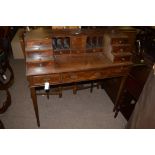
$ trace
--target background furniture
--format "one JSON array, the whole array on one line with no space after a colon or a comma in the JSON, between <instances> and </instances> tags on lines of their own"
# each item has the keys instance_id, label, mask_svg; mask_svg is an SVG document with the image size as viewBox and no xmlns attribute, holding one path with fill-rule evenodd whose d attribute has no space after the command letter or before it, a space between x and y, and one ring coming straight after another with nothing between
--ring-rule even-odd
<instances>
[{"instance_id":1,"label":"background furniture","mask_svg":"<svg viewBox=\"0 0 155 155\"><path fill-rule=\"evenodd\" d=\"M129 120L130 117L133 111L141 93L149 75L155 60L155 51L154 53L155 48L155 44L154 40L155 36L154 30L149 27L135 27L140 30L137 30L137 32L135 42L135 48L132 59L133 63L132 67L127 78L122 96L119 101L121 106L120 110L126 119ZM115 92L110 88L115 87L115 89L118 89L120 81L119 79L108 79L102 83L102 87L106 90L112 101L114 101L116 97Z\"/></svg>"},{"instance_id":2,"label":"background furniture","mask_svg":"<svg viewBox=\"0 0 155 155\"><path fill-rule=\"evenodd\" d=\"M126 128L137 129L154 129L155 127L155 122L154 124L155 117L154 112L155 106L154 102L155 98L154 91L155 93L155 77L154 70L152 69L148 77L141 94L135 106L135 108L127 124Z\"/></svg>"},{"instance_id":3,"label":"background furniture","mask_svg":"<svg viewBox=\"0 0 155 155\"><path fill-rule=\"evenodd\" d=\"M13 71L9 63L8 59L6 55L6 52L4 50L0 50L0 91L3 92L1 91L5 92L6 96L6 100L2 103L2 100L0 103L0 114L4 113L8 108L11 104L11 96L9 90L8 90L11 85L13 84L14 78ZM0 126L0 128L4 128L4 124L3 126L2 121Z\"/></svg>"},{"instance_id":4,"label":"background furniture","mask_svg":"<svg viewBox=\"0 0 155 155\"><path fill-rule=\"evenodd\" d=\"M4 126L1 120L0 121L0 129L4 129Z\"/></svg>"},{"instance_id":5,"label":"background furniture","mask_svg":"<svg viewBox=\"0 0 155 155\"><path fill-rule=\"evenodd\" d=\"M76 88L78 82L86 81L90 81L114 77L121 77L121 83L118 90L115 102L114 111L116 117L118 112L119 106L118 101L122 92L127 75L132 64L131 57L132 59L133 42L135 31L133 30L121 30L89 29L83 30L79 29L71 30L54 30L42 28L37 29L29 31L24 35L23 41L24 49L24 53L26 60L26 73L29 84L32 99L37 120L37 123L40 127L39 115L37 101L37 97L38 93L36 93L38 87L44 87L47 98L50 94L50 89L54 85L59 86L60 92L64 84L72 83L75 87L73 87L73 92L76 93Z\"/></svg>"},{"instance_id":6,"label":"background furniture","mask_svg":"<svg viewBox=\"0 0 155 155\"><path fill-rule=\"evenodd\" d=\"M21 44L21 40L20 37L21 33L25 32L24 31L24 28L19 28L13 38L11 42L11 44L13 56L14 59L24 59L24 56Z\"/></svg>"},{"instance_id":7,"label":"background furniture","mask_svg":"<svg viewBox=\"0 0 155 155\"><path fill-rule=\"evenodd\" d=\"M11 34L8 32L12 32L10 31L10 27L1 27L0 30L0 91L1 97L2 95L2 91L5 92L6 98L6 100L2 102L1 100L0 103L0 114L4 113L8 108L11 104L11 96L9 91L9 87L11 87L13 83L14 79L14 76L13 71L10 65L9 61L9 57L11 53L10 52L10 44ZM4 128L4 126L0 120L0 128Z\"/></svg>"},{"instance_id":8,"label":"background furniture","mask_svg":"<svg viewBox=\"0 0 155 155\"><path fill-rule=\"evenodd\" d=\"M124 91L124 93L122 97L122 101L121 111L124 116L128 121L136 104L143 89L145 83L151 70L151 68L146 64L135 64L132 68L127 79L126 83L126 87Z\"/></svg>"},{"instance_id":9,"label":"background furniture","mask_svg":"<svg viewBox=\"0 0 155 155\"><path fill-rule=\"evenodd\" d=\"M6 54L6 51L5 51L1 49L0 52L0 92L1 90L0 94L3 95L1 94L3 90L4 93L5 91L6 96L6 100L2 102L1 100L0 105L0 114L4 113L8 108L11 104L11 96L9 91L9 87L13 84L14 78L13 70L12 69L9 63L9 61ZM4 128L4 126L0 120L0 128Z\"/></svg>"},{"instance_id":10,"label":"background furniture","mask_svg":"<svg viewBox=\"0 0 155 155\"><path fill-rule=\"evenodd\" d=\"M134 63L128 75L125 83L124 88L122 95L119 100L121 107L120 105L119 109L123 115L128 121L132 113L142 91L145 83L151 70L151 69L150 65L144 63L140 63L140 62L138 63ZM120 81L119 77L118 79L114 78L110 78L112 79L107 79L104 81L102 81L102 86L106 91L109 96L113 102L114 102L116 98L116 94L114 90L117 90L119 87Z\"/></svg>"}]
</instances>

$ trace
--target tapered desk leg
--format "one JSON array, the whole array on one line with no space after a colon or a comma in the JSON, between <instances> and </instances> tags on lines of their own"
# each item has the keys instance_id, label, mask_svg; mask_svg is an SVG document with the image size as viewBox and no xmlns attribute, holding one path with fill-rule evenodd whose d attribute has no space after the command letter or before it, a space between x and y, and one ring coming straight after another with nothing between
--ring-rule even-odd
<instances>
[{"instance_id":1,"label":"tapered desk leg","mask_svg":"<svg viewBox=\"0 0 155 155\"><path fill-rule=\"evenodd\" d=\"M37 98L36 94L35 87L32 87L30 88L31 96L34 108L37 121L37 124L39 128L40 126L39 114L38 109Z\"/></svg>"},{"instance_id":2,"label":"tapered desk leg","mask_svg":"<svg viewBox=\"0 0 155 155\"><path fill-rule=\"evenodd\" d=\"M121 94L122 94L125 82L126 82L127 76L123 76L122 78L121 76L121 81L118 92L116 98L113 110L115 113L114 117L116 118L119 111L119 101Z\"/></svg>"}]
</instances>

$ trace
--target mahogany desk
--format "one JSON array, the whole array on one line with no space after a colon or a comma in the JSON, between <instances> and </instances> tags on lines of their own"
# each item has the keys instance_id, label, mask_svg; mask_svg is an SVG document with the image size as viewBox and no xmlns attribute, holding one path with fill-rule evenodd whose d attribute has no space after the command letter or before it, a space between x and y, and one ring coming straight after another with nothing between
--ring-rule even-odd
<instances>
[{"instance_id":1,"label":"mahogany desk","mask_svg":"<svg viewBox=\"0 0 155 155\"><path fill-rule=\"evenodd\" d=\"M50 86L54 85L58 85L70 83L74 83L84 81L88 81L108 78L115 77L122 77L121 83L118 91L117 96L114 107L114 111L117 116L119 103L118 101L120 96L123 89L124 84L130 68L132 64L131 59L131 53L127 52L128 53L122 52L122 53L119 59L115 58L112 61L109 57L109 54L106 54L109 48L105 47L104 39L100 38L105 32L101 33L87 32L78 35L70 34L70 32L62 32L64 33L58 32L54 33L49 30L32 30L25 35L24 40L24 46L26 62L26 75L29 82L30 91L33 104L37 121L37 125L40 126L38 107L37 100L36 88L45 85L45 82L48 82ZM54 48L55 43L53 41L57 35L59 40L61 37L66 37L70 39L67 48L61 49ZM95 47L88 50L87 49L85 44L88 43L88 33L90 38L95 35L95 37L101 39L101 45L97 44ZM125 43L120 42L121 51L123 46ZM124 46L129 48L131 45L129 43ZM105 48L102 47L103 43ZM64 41L64 38L60 41ZM125 54L128 57L124 57ZM111 51L112 55L114 53ZM58 44L59 42L55 42ZM117 44L117 48L119 47Z\"/></svg>"}]
</instances>

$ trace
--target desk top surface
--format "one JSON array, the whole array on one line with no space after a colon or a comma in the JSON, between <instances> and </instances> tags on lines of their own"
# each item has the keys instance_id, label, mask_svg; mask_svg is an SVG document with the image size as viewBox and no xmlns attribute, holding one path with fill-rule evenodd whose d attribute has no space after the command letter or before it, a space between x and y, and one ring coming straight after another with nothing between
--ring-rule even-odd
<instances>
[{"instance_id":1,"label":"desk top surface","mask_svg":"<svg viewBox=\"0 0 155 155\"><path fill-rule=\"evenodd\" d=\"M49 74L58 73L69 72L84 71L94 69L102 69L110 67L121 66L131 65L133 63L129 62L119 63L115 63L111 62L108 58L106 58L104 54L100 53L94 53L92 54L85 54L77 56L73 55L60 55L56 56L54 61L48 60L50 61L34 62L33 64L31 63L27 63L26 68L26 72L27 76L38 75Z\"/></svg>"}]
</instances>

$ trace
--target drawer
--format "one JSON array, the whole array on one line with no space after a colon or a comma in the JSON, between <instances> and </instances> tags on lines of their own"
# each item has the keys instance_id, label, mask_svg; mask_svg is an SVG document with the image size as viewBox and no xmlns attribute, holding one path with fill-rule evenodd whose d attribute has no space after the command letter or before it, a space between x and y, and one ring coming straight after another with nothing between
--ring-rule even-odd
<instances>
[{"instance_id":1,"label":"drawer","mask_svg":"<svg viewBox=\"0 0 155 155\"><path fill-rule=\"evenodd\" d=\"M103 49L101 48L95 48L94 47L93 52L103 52Z\"/></svg>"},{"instance_id":2,"label":"drawer","mask_svg":"<svg viewBox=\"0 0 155 155\"><path fill-rule=\"evenodd\" d=\"M83 71L81 72L66 73L63 73L62 76L62 81L65 82L76 82L80 81L91 80L95 79L99 77L99 73L95 71Z\"/></svg>"},{"instance_id":3,"label":"drawer","mask_svg":"<svg viewBox=\"0 0 155 155\"><path fill-rule=\"evenodd\" d=\"M125 67L119 66L121 67L114 67L102 69L95 70L91 71L87 71L73 72L67 73L55 74L38 76L34 76L28 77L28 79L31 85L44 85L45 82L49 82L51 84L69 83L74 82L87 81L91 80L102 79L117 76L127 74L129 71L129 67Z\"/></svg>"},{"instance_id":4,"label":"drawer","mask_svg":"<svg viewBox=\"0 0 155 155\"><path fill-rule=\"evenodd\" d=\"M74 49L80 50L84 50L86 47L86 36L78 37L77 35L76 37L72 37L70 44L71 44L71 49L75 50Z\"/></svg>"},{"instance_id":5,"label":"drawer","mask_svg":"<svg viewBox=\"0 0 155 155\"><path fill-rule=\"evenodd\" d=\"M36 76L32 76L30 79L31 84L34 85L44 85L45 82L49 82L51 84L59 84L60 82L60 75L58 74L52 74L50 75L46 75Z\"/></svg>"},{"instance_id":6,"label":"drawer","mask_svg":"<svg viewBox=\"0 0 155 155\"><path fill-rule=\"evenodd\" d=\"M86 51L84 50L78 50L74 49L76 50L71 50L71 54L77 54L84 53Z\"/></svg>"},{"instance_id":7,"label":"drawer","mask_svg":"<svg viewBox=\"0 0 155 155\"><path fill-rule=\"evenodd\" d=\"M99 70L87 71L76 72L68 73L63 73L62 76L62 82L65 83L73 82L84 81L91 80L102 79L106 78L110 76L110 77L120 75L118 74L123 74L121 73L125 71L121 69L124 69L121 67L113 67L114 68L97 69Z\"/></svg>"},{"instance_id":8,"label":"drawer","mask_svg":"<svg viewBox=\"0 0 155 155\"><path fill-rule=\"evenodd\" d=\"M32 40L26 41L26 47L30 47L36 45L36 46L45 45L52 45L52 39L45 39L41 40Z\"/></svg>"},{"instance_id":9,"label":"drawer","mask_svg":"<svg viewBox=\"0 0 155 155\"><path fill-rule=\"evenodd\" d=\"M99 76L98 79L102 79L107 78L121 76L127 74L129 71L129 67L124 66L126 67L122 66L116 66L118 67L113 67L105 69L103 69L99 72Z\"/></svg>"},{"instance_id":10,"label":"drawer","mask_svg":"<svg viewBox=\"0 0 155 155\"><path fill-rule=\"evenodd\" d=\"M54 55L69 54L70 54L70 50L55 50L53 51Z\"/></svg>"},{"instance_id":11,"label":"drawer","mask_svg":"<svg viewBox=\"0 0 155 155\"><path fill-rule=\"evenodd\" d=\"M43 59L45 57L51 57L53 55L53 51L51 50L46 50L44 51L37 51L33 52L35 51L30 52L32 51L26 52L26 54L27 58L31 58L35 60L37 60L42 58Z\"/></svg>"},{"instance_id":12,"label":"drawer","mask_svg":"<svg viewBox=\"0 0 155 155\"><path fill-rule=\"evenodd\" d=\"M131 47L129 45L127 46L112 46L112 52L115 53L119 53L130 52L131 51Z\"/></svg>"},{"instance_id":13,"label":"drawer","mask_svg":"<svg viewBox=\"0 0 155 155\"><path fill-rule=\"evenodd\" d=\"M128 75L130 71L131 67L132 66L125 66L121 67L121 73L124 75Z\"/></svg>"},{"instance_id":14,"label":"drawer","mask_svg":"<svg viewBox=\"0 0 155 155\"><path fill-rule=\"evenodd\" d=\"M96 48L90 49L92 48L87 48L86 51L87 53L98 52L103 52L103 48Z\"/></svg>"},{"instance_id":15,"label":"drawer","mask_svg":"<svg viewBox=\"0 0 155 155\"><path fill-rule=\"evenodd\" d=\"M44 39L46 40L41 40L27 41L25 45L25 51L30 51L41 50L52 49L52 40L50 39Z\"/></svg>"},{"instance_id":16,"label":"drawer","mask_svg":"<svg viewBox=\"0 0 155 155\"><path fill-rule=\"evenodd\" d=\"M128 38L111 38L111 44L128 44Z\"/></svg>"},{"instance_id":17,"label":"drawer","mask_svg":"<svg viewBox=\"0 0 155 155\"><path fill-rule=\"evenodd\" d=\"M119 62L121 63L122 62L127 62L131 61L132 56L131 55L127 55L125 56L115 56L114 58L114 62L120 63Z\"/></svg>"}]
</instances>

